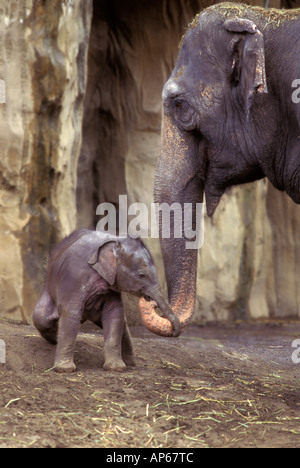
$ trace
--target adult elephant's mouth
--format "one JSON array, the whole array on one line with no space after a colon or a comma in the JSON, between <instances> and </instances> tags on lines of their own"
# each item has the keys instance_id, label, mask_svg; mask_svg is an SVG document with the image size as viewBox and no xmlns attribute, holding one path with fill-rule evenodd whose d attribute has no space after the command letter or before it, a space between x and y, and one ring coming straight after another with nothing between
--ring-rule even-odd
<instances>
[{"instance_id":1,"label":"adult elephant's mouth","mask_svg":"<svg viewBox=\"0 0 300 468\"><path fill-rule=\"evenodd\" d=\"M215 211L218 206L222 195L217 194L219 195L214 194L208 189L205 186L205 195L206 207L207 213L209 217L212 217L215 212Z\"/></svg>"}]
</instances>

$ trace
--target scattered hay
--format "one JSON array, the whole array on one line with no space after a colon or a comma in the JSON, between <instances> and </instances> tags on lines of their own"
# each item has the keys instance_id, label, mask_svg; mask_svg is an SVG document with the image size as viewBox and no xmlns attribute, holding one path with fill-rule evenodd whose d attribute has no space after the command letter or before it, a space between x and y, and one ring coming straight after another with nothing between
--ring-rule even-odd
<instances>
[{"instance_id":1,"label":"scattered hay","mask_svg":"<svg viewBox=\"0 0 300 468\"><path fill-rule=\"evenodd\" d=\"M286 447L299 446L300 401L298 368L286 367L278 358L277 352L283 353L285 342L274 336L277 330L271 329L272 341L277 345L265 346L264 351L271 347L270 359L260 362L258 357L253 359L252 350L259 354L256 342L246 351L252 359L238 360L244 348L235 349L236 353L223 342L224 347L220 348L220 341L209 338L200 341L187 339L154 341L135 339L139 349L137 369L121 373L105 372L98 366L98 358L94 354L94 338L83 337L79 367L83 370L69 376L46 371L52 366L54 349L42 341L38 343L35 337L19 335L17 342L25 362L11 359L9 365L0 368L0 447L39 447L160 448L233 447ZM7 337L8 350L16 339ZM287 344L293 341L287 334Z\"/></svg>"}]
</instances>

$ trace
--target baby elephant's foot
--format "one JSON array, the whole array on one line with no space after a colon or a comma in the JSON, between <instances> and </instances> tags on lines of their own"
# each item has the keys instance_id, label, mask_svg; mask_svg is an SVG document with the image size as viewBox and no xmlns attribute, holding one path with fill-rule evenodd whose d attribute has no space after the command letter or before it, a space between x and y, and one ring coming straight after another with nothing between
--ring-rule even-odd
<instances>
[{"instance_id":1,"label":"baby elephant's foot","mask_svg":"<svg viewBox=\"0 0 300 468\"><path fill-rule=\"evenodd\" d=\"M106 359L104 364L103 366L104 370L108 370L112 371L121 372L125 370L126 369L126 365L122 360L118 359Z\"/></svg>"},{"instance_id":2,"label":"baby elephant's foot","mask_svg":"<svg viewBox=\"0 0 300 468\"><path fill-rule=\"evenodd\" d=\"M55 362L54 370L59 373L71 373L76 372L76 367L73 361L71 360L66 360L68 361L63 361L56 363Z\"/></svg>"},{"instance_id":3,"label":"baby elephant's foot","mask_svg":"<svg viewBox=\"0 0 300 468\"><path fill-rule=\"evenodd\" d=\"M126 366L131 367L136 367L136 364L135 359L133 355L124 355L122 356L126 365Z\"/></svg>"}]
</instances>

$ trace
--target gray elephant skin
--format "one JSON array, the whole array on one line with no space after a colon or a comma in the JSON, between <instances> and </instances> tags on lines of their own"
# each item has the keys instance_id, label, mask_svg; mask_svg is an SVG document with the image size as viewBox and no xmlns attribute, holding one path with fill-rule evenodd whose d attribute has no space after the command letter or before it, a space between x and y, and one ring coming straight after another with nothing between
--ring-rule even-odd
<instances>
[{"instance_id":1,"label":"gray elephant skin","mask_svg":"<svg viewBox=\"0 0 300 468\"><path fill-rule=\"evenodd\" d=\"M134 365L134 358L131 337L124 313L121 295L122 290L143 297L146 302L151 299L159 306L163 314L173 325L174 335L180 335L181 329L179 321L174 315L160 289L155 266L148 250L140 239L124 238L112 236L106 233L82 229L74 232L55 247L49 258L46 281L40 298L33 313L33 322L43 337L53 344L57 344L54 369L59 372L75 372L74 353L76 339L81 323L89 319L104 330L104 369L119 371Z\"/></svg>"},{"instance_id":2,"label":"gray elephant skin","mask_svg":"<svg viewBox=\"0 0 300 468\"><path fill-rule=\"evenodd\" d=\"M155 202L171 204L176 203L202 203L205 197L208 216L213 215L224 192L231 186L253 181L267 177L276 188L287 193L296 203L300 204L300 104L295 86L300 79L300 10L280 10L252 7L236 3L222 3L205 10L195 18L182 40L175 68L163 91L162 151L158 162L155 180ZM185 249L186 239L164 239L161 234L161 246L171 307L184 326L189 322L193 314L195 303L197 260L197 251ZM142 307L150 309L145 302ZM149 315L155 311L146 310Z\"/></svg>"}]
</instances>

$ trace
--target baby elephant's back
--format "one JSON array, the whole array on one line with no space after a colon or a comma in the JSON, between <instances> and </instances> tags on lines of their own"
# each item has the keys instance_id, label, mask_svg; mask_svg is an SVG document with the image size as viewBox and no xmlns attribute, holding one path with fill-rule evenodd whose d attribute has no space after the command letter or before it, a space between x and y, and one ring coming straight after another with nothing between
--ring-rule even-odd
<instances>
[{"instance_id":1,"label":"baby elephant's back","mask_svg":"<svg viewBox=\"0 0 300 468\"><path fill-rule=\"evenodd\" d=\"M85 229L81 229L75 231L69 236L62 240L54 249L50 257L48 267L48 284L51 291L56 290L58 282L63 288L72 283L74 288L77 282L81 283L87 281L89 277L96 274L88 263L91 257L101 246L110 241L118 239L106 233Z\"/></svg>"}]
</instances>

